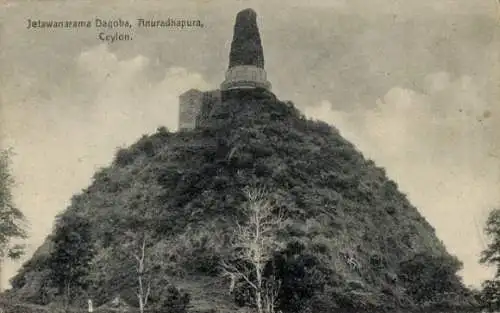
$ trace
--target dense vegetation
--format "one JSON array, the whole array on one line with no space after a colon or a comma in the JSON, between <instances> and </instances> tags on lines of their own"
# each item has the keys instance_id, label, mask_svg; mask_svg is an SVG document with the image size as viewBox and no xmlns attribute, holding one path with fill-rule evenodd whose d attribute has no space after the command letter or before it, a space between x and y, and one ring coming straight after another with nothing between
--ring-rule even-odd
<instances>
[{"instance_id":1,"label":"dense vegetation","mask_svg":"<svg viewBox=\"0 0 500 313\"><path fill-rule=\"evenodd\" d=\"M490 312L496 312L500 310L500 209L492 209L489 214L484 231L490 240L490 242L482 254L481 263L495 266L496 270L493 278L483 282L481 291L477 292L476 297L477 297L482 308Z\"/></svg>"},{"instance_id":2,"label":"dense vegetation","mask_svg":"<svg viewBox=\"0 0 500 313\"><path fill-rule=\"evenodd\" d=\"M26 238L26 231L25 216L16 206L13 200L12 192L15 182L11 173L10 163L12 155L12 150L0 150L0 264L5 258L14 259L19 258L24 252L24 246L16 241L19 241Z\"/></svg>"},{"instance_id":3,"label":"dense vegetation","mask_svg":"<svg viewBox=\"0 0 500 313\"><path fill-rule=\"evenodd\" d=\"M143 137L131 147L118 150L112 165L96 172L91 185L73 198L71 204L56 222L54 233L12 281L14 296L33 303L46 304L57 300L62 291L46 283L63 274L51 271L50 262L61 249L61 241L56 239L64 226L63 220L82 215L90 225L90 232L83 226L79 239L91 235L91 259L88 264L75 264L89 269L84 283L73 285L74 296L83 301L88 297L93 298L97 306L108 302L118 295L132 305L137 306L137 265L131 255L143 248L146 267L140 276L151 285L151 307L173 307L172 303L179 303L179 312L190 306L199 310L216 307L229 309L251 303L243 285L238 285L232 295L227 292L228 280L220 275L219 260L230 251L230 238L236 223L242 221L243 190L247 187L266 188L277 209L286 214L286 226L279 239L286 245L273 256L275 275L281 281L277 306L285 312L321 312L381 309L428 307L434 305L445 307L467 304L471 297L456 274L462 264L448 254L432 228L380 168L367 159L334 128L322 122L305 119L292 104L255 92L228 99L219 104L205 103L197 129L173 133L162 127L153 135Z\"/></svg>"}]
</instances>

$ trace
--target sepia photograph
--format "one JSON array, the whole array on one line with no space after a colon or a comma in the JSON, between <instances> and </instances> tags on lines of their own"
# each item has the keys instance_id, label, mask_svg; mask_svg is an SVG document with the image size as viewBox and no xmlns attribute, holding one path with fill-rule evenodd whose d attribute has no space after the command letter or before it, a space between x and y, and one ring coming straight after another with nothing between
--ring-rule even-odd
<instances>
[{"instance_id":1,"label":"sepia photograph","mask_svg":"<svg viewBox=\"0 0 500 313\"><path fill-rule=\"evenodd\" d=\"M451 313L500 313L500 0L290 0L135 0L3 0L0 4L0 313Z\"/></svg>"}]
</instances>

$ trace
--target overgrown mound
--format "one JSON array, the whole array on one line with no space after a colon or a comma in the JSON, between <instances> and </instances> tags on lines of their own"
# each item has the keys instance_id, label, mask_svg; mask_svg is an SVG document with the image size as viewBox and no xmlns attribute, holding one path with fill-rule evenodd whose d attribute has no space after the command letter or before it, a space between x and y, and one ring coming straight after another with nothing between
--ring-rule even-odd
<instances>
[{"instance_id":1,"label":"overgrown mound","mask_svg":"<svg viewBox=\"0 0 500 313\"><path fill-rule=\"evenodd\" d=\"M172 133L163 128L150 136L144 136L132 146L118 151L112 165L97 172L91 185L75 198L59 220L69 216L82 216L90 221L93 246L97 252L93 258L88 288L91 297L102 304L118 294L133 302L136 278L133 265L124 261L116 251L132 251L129 238L147 235L146 249L154 276L151 289L156 292L168 283L180 286L191 294L191 303L196 308L229 307L236 302L245 306L244 287L239 288L231 295L227 294L228 281L220 277L219 260L228 250L228 243L237 222L243 223L240 208L246 200L242 191L247 187L265 188L274 204L287 216L285 232L280 236L287 247L276 253L277 276L282 280L279 304L284 312L328 312L333 308L346 311L372 308L411 307L437 302L454 305L465 292L456 274L461 262L448 254L432 228L380 168L367 159L334 128L322 122L306 119L292 104L254 92L227 99L220 104L206 103L197 130ZM13 293L30 302L47 303L57 296L57 292L47 286L52 274L47 263L54 249L49 236L45 251L36 253L13 280Z\"/></svg>"}]
</instances>

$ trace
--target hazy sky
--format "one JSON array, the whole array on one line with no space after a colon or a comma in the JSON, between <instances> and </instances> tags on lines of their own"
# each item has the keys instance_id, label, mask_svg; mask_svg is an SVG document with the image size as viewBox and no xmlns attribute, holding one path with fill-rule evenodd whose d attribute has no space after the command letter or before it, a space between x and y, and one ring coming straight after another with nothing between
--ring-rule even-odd
<instances>
[{"instance_id":1,"label":"hazy sky","mask_svg":"<svg viewBox=\"0 0 500 313\"><path fill-rule=\"evenodd\" d=\"M291 100L308 115L333 124L368 157L387 169L388 174L436 229L439 237L465 264L463 274L466 284L477 284L492 273L478 264L478 255L484 244L476 226L483 224L488 210L500 203L500 131L499 80L500 66L499 11L495 0L440 0L398 1L382 0L268 1L220 1L216 0L178 1L176 5L160 1L3 1L0 16L0 127L2 146L14 148L13 170L18 182L14 198L30 221L30 254L51 230L54 216L65 209L71 196L87 186L95 169L109 164L117 147L131 144L143 134L152 132L161 125L177 129L178 95L189 88L209 89L218 87L228 63L228 52L235 14L241 9L252 7L257 11L265 55L266 69L275 92L282 100ZM134 40L104 44L97 37L100 29L27 30L27 20L95 19L128 19L135 24L137 18L177 18L200 19L206 26L201 29L131 29ZM3 280L14 274L20 264L8 263Z\"/></svg>"}]
</instances>

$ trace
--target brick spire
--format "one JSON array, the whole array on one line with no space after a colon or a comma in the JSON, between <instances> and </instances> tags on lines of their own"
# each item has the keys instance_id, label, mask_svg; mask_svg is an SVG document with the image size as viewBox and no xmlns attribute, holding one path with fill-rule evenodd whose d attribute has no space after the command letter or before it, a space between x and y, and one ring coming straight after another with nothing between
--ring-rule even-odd
<instances>
[{"instance_id":1,"label":"brick spire","mask_svg":"<svg viewBox=\"0 0 500 313\"><path fill-rule=\"evenodd\" d=\"M264 69L264 58L262 45L256 18L258 16L254 10L249 8L241 11L237 14L234 27L234 31L230 54L229 67L230 68L241 65L252 65Z\"/></svg>"}]
</instances>

